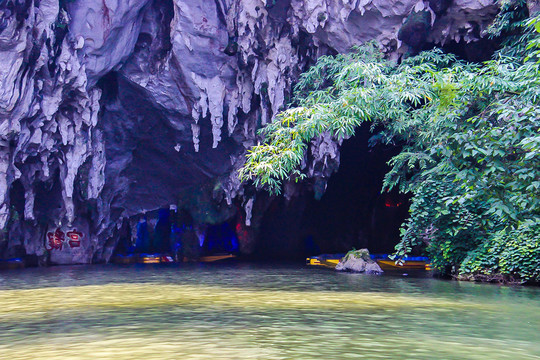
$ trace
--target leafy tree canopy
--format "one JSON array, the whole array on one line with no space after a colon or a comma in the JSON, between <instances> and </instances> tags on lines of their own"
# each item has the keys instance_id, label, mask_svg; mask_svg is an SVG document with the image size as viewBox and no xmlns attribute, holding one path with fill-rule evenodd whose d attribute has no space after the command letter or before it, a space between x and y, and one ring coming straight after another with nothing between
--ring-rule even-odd
<instances>
[{"instance_id":1,"label":"leafy tree canopy","mask_svg":"<svg viewBox=\"0 0 540 360\"><path fill-rule=\"evenodd\" d=\"M473 274L501 274L524 280L540 280L540 86L540 41L535 27L540 30L539 19L515 20L515 2L507 2L491 31L497 36L506 31L510 43L494 55L492 60L480 64L464 62L438 49L423 52L396 65L384 59L376 44L366 44L347 54L323 57L308 71L302 75L295 89L294 107L280 113L273 122L260 131L265 142L250 149L240 177L279 194L283 180L303 179L302 166L309 143L326 132L338 140L352 136L357 128L367 121L373 130L383 128L374 138L385 143L402 144L402 151L389 162L391 168L382 185L383 191L398 187L401 191L412 195L409 218L401 229L402 238L395 251L398 259L417 246L423 247L440 271ZM507 239L512 239L512 244L505 247Z\"/></svg>"}]
</instances>

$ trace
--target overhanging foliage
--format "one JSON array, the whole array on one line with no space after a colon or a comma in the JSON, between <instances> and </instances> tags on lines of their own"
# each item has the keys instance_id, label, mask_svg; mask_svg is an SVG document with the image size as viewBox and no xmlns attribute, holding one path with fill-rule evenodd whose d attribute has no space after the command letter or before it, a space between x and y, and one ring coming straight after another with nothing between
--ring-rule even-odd
<instances>
[{"instance_id":1,"label":"overhanging foliage","mask_svg":"<svg viewBox=\"0 0 540 360\"><path fill-rule=\"evenodd\" d=\"M350 137L362 123L369 122L373 129L383 127L377 138L384 142L404 144L402 152L390 161L391 169L384 180L383 191L398 187L401 191L412 194L410 217L402 229L402 239L396 248L396 256L402 256L421 244L440 271L501 272L527 280L540 280L540 274L530 269L540 268L539 242L527 235L540 232L540 68L537 61L539 40L534 28L538 21L532 18L520 35L513 34L514 43L498 52L492 60L481 64L467 63L437 49L421 53L396 65L384 60L376 44L367 44L348 54L321 58L318 63L302 76L295 89L294 107L279 114L276 120L260 131L265 143L252 148L240 175L243 180L251 179L259 186L266 186L271 192L279 192L283 180L304 178L301 168L309 142L327 132L338 139ZM517 230L530 251L514 256L512 266L494 265L492 258L482 266L482 250L487 244L500 243L505 233Z\"/></svg>"}]
</instances>

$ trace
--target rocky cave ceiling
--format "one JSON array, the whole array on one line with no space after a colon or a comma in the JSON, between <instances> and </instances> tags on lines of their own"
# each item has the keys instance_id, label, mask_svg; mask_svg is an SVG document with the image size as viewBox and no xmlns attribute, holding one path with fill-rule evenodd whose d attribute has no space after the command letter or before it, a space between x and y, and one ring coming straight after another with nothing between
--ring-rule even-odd
<instances>
[{"instance_id":1,"label":"rocky cave ceiling","mask_svg":"<svg viewBox=\"0 0 540 360\"><path fill-rule=\"evenodd\" d=\"M405 53L417 51L431 44L445 45L478 41L498 10L495 2L486 0L423 1L413 0L214 0L5 0L0 5L0 225L4 230L0 252L21 251L39 256L45 253L43 240L48 230L63 226L78 227L88 239L80 253L56 262L81 263L108 260L114 246L113 238L125 218L135 222L139 214L182 202L194 213L212 211L215 219L222 220L236 211L248 227L266 205L255 204L256 192L239 183L236 172L242 164L245 151L257 141L256 131L270 120L286 104L296 77L321 55L347 51L353 46L375 38L389 57L396 60ZM313 177L325 180L339 166L339 144L328 136L311 145L312 159L305 170ZM186 201L191 196L201 201Z\"/></svg>"}]
</instances>

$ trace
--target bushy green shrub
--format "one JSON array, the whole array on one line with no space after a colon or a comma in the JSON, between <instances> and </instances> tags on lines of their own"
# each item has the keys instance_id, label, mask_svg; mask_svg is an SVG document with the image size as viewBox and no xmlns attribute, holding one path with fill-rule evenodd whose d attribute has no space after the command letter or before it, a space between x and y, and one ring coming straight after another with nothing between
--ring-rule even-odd
<instances>
[{"instance_id":1,"label":"bushy green shrub","mask_svg":"<svg viewBox=\"0 0 540 360\"><path fill-rule=\"evenodd\" d=\"M469 252L467 256L461 264L460 273L464 275L470 274L474 277L479 275L490 276L502 274L524 281L531 281L540 282L540 223L526 223L521 225L516 229L502 230L491 236L476 249Z\"/></svg>"}]
</instances>

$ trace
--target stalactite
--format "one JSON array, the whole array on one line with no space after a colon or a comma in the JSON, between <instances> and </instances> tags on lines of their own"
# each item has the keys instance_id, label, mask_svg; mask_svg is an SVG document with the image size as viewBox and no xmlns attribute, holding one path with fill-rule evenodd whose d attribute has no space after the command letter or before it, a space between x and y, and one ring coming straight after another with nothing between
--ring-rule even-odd
<instances>
[{"instance_id":1,"label":"stalactite","mask_svg":"<svg viewBox=\"0 0 540 360\"><path fill-rule=\"evenodd\" d=\"M200 131L200 126L197 124L191 124L191 128L193 136L192 139L195 152L197 152L199 151L199 147L200 139L199 141Z\"/></svg>"},{"instance_id":2,"label":"stalactite","mask_svg":"<svg viewBox=\"0 0 540 360\"><path fill-rule=\"evenodd\" d=\"M245 223L246 226L251 226L252 213L254 201L254 198L251 198L247 200L244 205L244 209L246 214Z\"/></svg>"}]
</instances>

